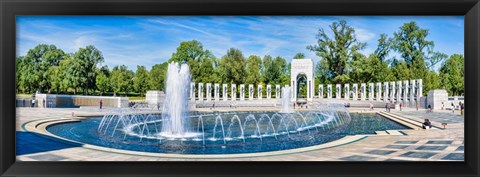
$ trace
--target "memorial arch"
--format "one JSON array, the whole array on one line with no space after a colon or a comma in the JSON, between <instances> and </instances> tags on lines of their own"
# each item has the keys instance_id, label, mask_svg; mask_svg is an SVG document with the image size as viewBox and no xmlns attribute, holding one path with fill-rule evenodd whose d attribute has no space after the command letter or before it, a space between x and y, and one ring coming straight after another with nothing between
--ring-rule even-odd
<instances>
[{"instance_id":1,"label":"memorial arch","mask_svg":"<svg viewBox=\"0 0 480 177\"><path fill-rule=\"evenodd\" d=\"M301 77L306 77L306 88L307 86L306 100L310 102L313 101L314 93L314 74L313 76L314 70L314 65L312 60L310 59L292 59L291 66L291 79L290 79L292 91L292 101L297 101L297 96L299 93L298 80L303 78Z\"/></svg>"}]
</instances>

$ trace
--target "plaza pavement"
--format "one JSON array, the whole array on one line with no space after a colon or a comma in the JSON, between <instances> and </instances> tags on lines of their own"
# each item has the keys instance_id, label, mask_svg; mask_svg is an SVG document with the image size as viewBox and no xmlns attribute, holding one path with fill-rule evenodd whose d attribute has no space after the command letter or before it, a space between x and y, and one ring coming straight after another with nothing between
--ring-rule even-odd
<instances>
[{"instance_id":1,"label":"plaza pavement","mask_svg":"<svg viewBox=\"0 0 480 177\"><path fill-rule=\"evenodd\" d=\"M422 121L426 118L430 119L435 126L441 126L441 123L447 123L446 129L415 130L411 129L401 131L404 135L379 135L367 136L361 140L329 148L296 153L254 157L203 159L157 157L141 155L135 155L104 151L71 144L57 139L33 132L26 131L21 125L35 120L50 119L71 118L77 116L100 115L105 114L109 109L100 110L94 107L85 108L17 108L16 126L17 130L17 160L22 161L204 161L322 161L437 161L464 160L464 124L463 118L457 110L454 114L450 111L434 111L434 113L426 113L425 109L417 110L405 107L402 111L392 110L392 114L416 121ZM229 111L229 107L221 109L203 109L197 110L202 112L217 111ZM369 111L366 109L355 108L350 111L358 112ZM266 110L261 108L248 108L248 112L257 109ZM378 108L374 111L385 111ZM242 109L236 109L233 111L242 111Z\"/></svg>"}]
</instances>

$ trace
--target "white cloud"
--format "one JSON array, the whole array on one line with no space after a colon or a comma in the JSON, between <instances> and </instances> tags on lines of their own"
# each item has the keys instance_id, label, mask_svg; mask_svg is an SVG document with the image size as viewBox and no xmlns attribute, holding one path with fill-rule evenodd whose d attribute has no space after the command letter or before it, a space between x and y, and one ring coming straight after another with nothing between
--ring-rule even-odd
<instances>
[{"instance_id":1,"label":"white cloud","mask_svg":"<svg viewBox=\"0 0 480 177\"><path fill-rule=\"evenodd\" d=\"M357 39L361 42L367 42L374 38L375 36L375 34L371 32L368 31L368 30L360 28L355 28L355 32Z\"/></svg>"}]
</instances>

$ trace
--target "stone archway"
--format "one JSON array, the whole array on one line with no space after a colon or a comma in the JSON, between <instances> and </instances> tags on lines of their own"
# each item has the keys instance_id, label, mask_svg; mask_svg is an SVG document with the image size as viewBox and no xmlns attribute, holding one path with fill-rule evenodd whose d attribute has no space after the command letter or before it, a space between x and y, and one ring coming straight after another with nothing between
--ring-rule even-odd
<instances>
[{"instance_id":1,"label":"stone archway","mask_svg":"<svg viewBox=\"0 0 480 177\"><path fill-rule=\"evenodd\" d=\"M313 101L314 91L314 76L313 78L314 68L313 61L310 59L292 59L291 66L291 79L290 79L292 91L292 101L297 101L298 85L297 81L297 77L302 74L306 76L307 93L306 98L309 102Z\"/></svg>"}]
</instances>

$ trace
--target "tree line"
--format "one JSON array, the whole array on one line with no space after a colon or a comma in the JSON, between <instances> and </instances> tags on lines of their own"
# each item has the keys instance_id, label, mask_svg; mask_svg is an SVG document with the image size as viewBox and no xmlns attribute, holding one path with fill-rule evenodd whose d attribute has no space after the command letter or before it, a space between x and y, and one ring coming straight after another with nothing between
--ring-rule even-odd
<instances>
[{"instance_id":1,"label":"tree line","mask_svg":"<svg viewBox=\"0 0 480 177\"><path fill-rule=\"evenodd\" d=\"M285 85L290 83L290 64L282 56L260 56L254 55L244 56L240 49L232 48L228 49L225 55L219 58L215 56L198 41L193 40L181 42L167 62L154 65L149 69L139 64L134 72L124 65L115 66L110 70L107 65L101 66L105 60L101 51L94 46L89 45L73 53L67 53L53 45L41 44L29 50L25 56L18 56L16 60L16 87L17 93L33 93L37 91L44 93L78 94L91 95L117 94L126 95L130 93L145 94L147 90L164 90L168 63L172 61L189 64L193 82L235 84L252 84L256 85L275 84ZM315 83L329 84L344 83L362 83L417 79L423 79L424 85L424 93L432 89L444 88L452 95L460 95L464 93L464 59L462 55L456 54L449 56L434 50L434 42L427 40L428 30L420 28L415 22L404 23L390 38L387 34L381 34L375 51L367 57L360 52L368 45L357 40L354 28L348 25L346 21L333 22L327 29L320 28L316 37L318 43L305 47L320 58L315 67ZM301 59L306 58L303 53L298 53L292 58ZM389 57L392 52L397 52L401 57ZM433 67L438 63L442 63L439 71ZM301 93L306 94L306 89L300 89ZM326 30L330 30L332 35L328 35Z\"/></svg>"}]
</instances>

